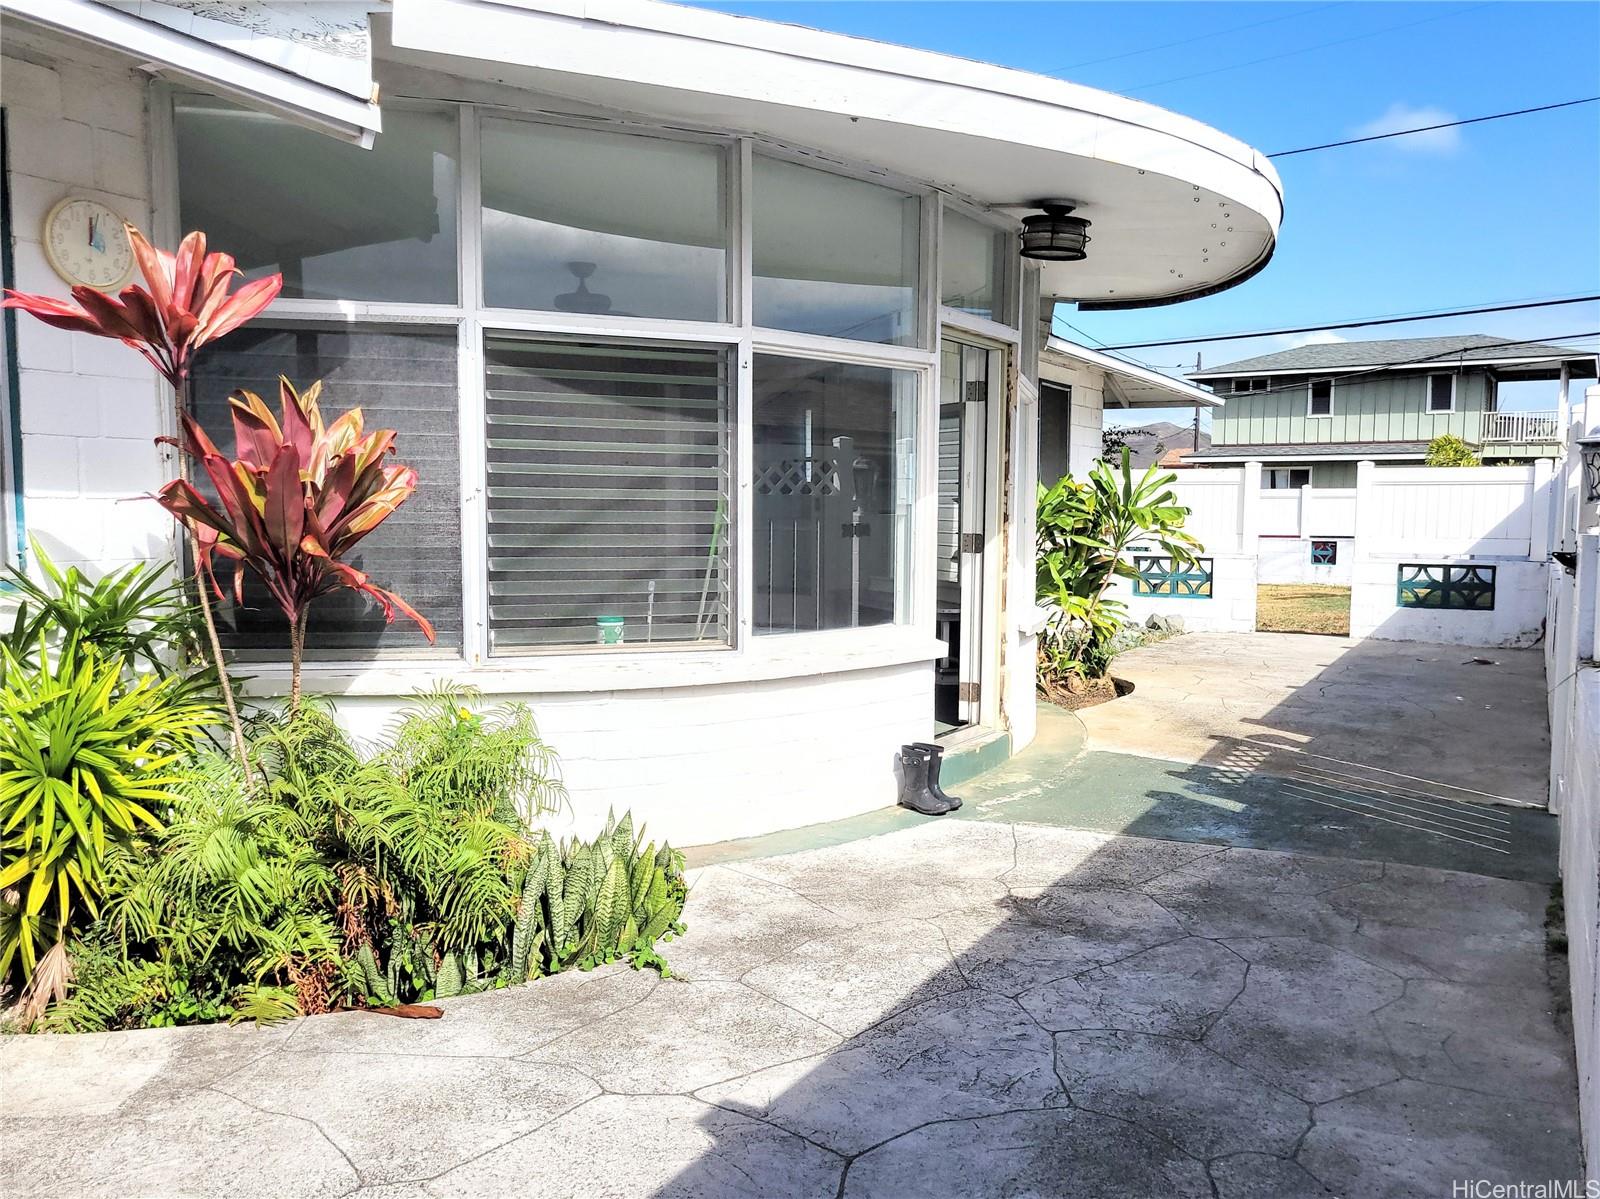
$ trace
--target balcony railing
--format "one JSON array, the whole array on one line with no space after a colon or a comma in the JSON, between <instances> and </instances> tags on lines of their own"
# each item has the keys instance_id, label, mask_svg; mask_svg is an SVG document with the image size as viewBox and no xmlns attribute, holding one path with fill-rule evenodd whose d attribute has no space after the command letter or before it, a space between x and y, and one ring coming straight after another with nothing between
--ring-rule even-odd
<instances>
[{"instance_id":1,"label":"balcony railing","mask_svg":"<svg viewBox=\"0 0 1600 1199\"><path fill-rule=\"evenodd\" d=\"M1559 443L1562 439L1558 412L1517 411L1513 412L1487 412L1482 414L1481 441L1485 443Z\"/></svg>"}]
</instances>

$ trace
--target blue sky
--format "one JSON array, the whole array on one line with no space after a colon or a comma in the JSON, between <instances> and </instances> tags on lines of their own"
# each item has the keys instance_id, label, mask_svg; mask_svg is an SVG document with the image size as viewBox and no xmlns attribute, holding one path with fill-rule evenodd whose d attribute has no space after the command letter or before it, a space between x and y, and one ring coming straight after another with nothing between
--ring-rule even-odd
<instances>
[{"instance_id":1,"label":"blue sky","mask_svg":"<svg viewBox=\"0 0 1600 1199\"><path fill-rule=\"evenodd\" d=\"M1269 153L1345 138L1600 94L1600 5L1589 3L1342 3L1074 2L773 2L711 3L707 7L886 40L1045 73L1146 100L1206 122ZM1261 275L1228 293L1171 307L1123 313L1060 313L1091 339L1116 344L1600 292L1600 104L1278 160L1288 207L1276 257ZM1600 331L1600 304L1348 331L1346 337L1371 338L1478 332L1531 339ZM1291 338L1132 352L1157 368L1192 365L1198 348L1209 365L1283 348ZM1554 385L1524 385L1505 394L1505 407L1554 407Z\"/></svg>"}]
</instances>

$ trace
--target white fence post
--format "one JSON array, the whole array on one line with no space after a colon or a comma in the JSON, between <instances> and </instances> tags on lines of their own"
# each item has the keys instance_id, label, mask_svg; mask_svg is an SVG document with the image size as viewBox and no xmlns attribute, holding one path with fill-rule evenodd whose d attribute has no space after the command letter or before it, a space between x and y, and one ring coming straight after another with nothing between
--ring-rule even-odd
<instances>
[{"instance_id":1,"label":"white fence post","mask_svg":"<svg viewBox=\"0 0 1600 1199\"><path fill-rule=\"evenodd\" d=\"M1260 508L1261 483L1263 468L1261 461L1247 461L1243 467L1239 527L1240 542L1239 552L1246 555L1257 555L1259 548Z\"/></svg>"},{"instance_id":2,"label":"white fence post","mask_svg":"<svg viewBox=\"0 0 1600 1199\"><path fill-rule=\"evenodd\" d=\"M1353 543L1354 557L1358 562L1368 556L1374 533L1375 501L1375 479L1376 463L1370 459L1357 462L1355 509L1355 534Z\"/></svg>"},{"instance_id":3,"label":"white fence post","mask_svg":"<svg viewBox=\"0 0 1600 1199\"><path fill-rule=\"evenodd\" d=\"M1539 561L1545 560L1554 546L1552 538L1552 503L1554 464L1550 458L1535 459L1529 498L1531 510L1531 519L1529 559Z\"/></svg>"}]
</instances>

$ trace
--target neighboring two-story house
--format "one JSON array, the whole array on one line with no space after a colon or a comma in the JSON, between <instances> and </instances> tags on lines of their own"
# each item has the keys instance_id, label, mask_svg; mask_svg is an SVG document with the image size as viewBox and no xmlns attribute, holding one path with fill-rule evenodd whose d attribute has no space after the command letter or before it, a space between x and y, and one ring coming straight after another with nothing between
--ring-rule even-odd
<instances>
[{"instance_id":1,"label":"neighboring two-story house","mask_svg":"<svg viewBox=\"0 0 1600 1199\"><path fill-rule=\"evenodd\" d=\"M1214 414L1211 447L1185 455L1185 465L1219 466L1259 460L1263 465L1263 488L1354 487L1357 462L1365 460L1391 464L1421 463L1433 438L1452 433L1477 448L1486 464L1558 456L1566 423L1569 380L1596 377L1596 356L1574 348L1475 335L1314 344L1195 371L1187 376L1226 401ZM1497 401L1501 382L1553 380L1550 408L1538 411L1500 411Z\"/></svg>"}]
</instances>

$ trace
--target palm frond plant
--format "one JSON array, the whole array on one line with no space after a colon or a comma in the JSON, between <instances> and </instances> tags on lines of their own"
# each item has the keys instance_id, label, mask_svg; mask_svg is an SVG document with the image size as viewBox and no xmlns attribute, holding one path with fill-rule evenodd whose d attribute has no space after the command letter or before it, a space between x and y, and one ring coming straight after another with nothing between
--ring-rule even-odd
<instances>
[{"instance_id":1,"label":"palm frond plant","mask_svg":"<svg viewBox=\"0 0 1600 1199\"><path fill-rule=\"evenodd\" d=\"M1135 479L1128 449L1123 446L1118 469L1099 460L1082 483L1068 476L1039 490L1036 531L1036 595L1052 611L1041 641L1041 656L1045 674L1059 678L1072 675L1101 677L1110 663L1106 646L1121 624L1127 606L1107 593L1115 577L1134 577L1135 572L1125 555L1134 542L1151 541L1176 562L1191 561L1203 547L1181 527L1189 513L1170 488L1177 476L1152 466Z\"/></svg>"},{"instance_id":2,"label":"palm frond plant","mask_svg":"<svg viewBox=\"0 0 1600 1199\"><path fill-rule=\"evenodd\" d=\"M42 644L35 664L26 667L8 648L0 650L5 669L0 691L0 890L0 978L19 978L31 998L40 994L33 978L44 951L64 955L67 938L96 913L107 890L105 864L110 850L161 828L160 814L182 777L178 766L205 725L217 718L213 705L186 694L180 678L145 675L127 684L121 658L105 656L87 643L69 640L54 652ZM53 989L64 980L58 964Z\"/></svg>"},{"instance_id":3,"label":"palm frond plant","mask_svg":"<svg viewBox=\"0 0 1600 1199\"><path fill-rule=\"evenodd\" d=\"M121 659L128 679L146 672L159 678L176 677L192 698L218 698L215 665L195 655L204 633L199 610L188 602L183 585L162 567L140 562L113 570L93 581L76 567L59 568L35 538L30 548L43 579L37 580L13 566L6 567L5 578L17 605L10 630L0 636L0 642L23 667L35 667L40 646L60 647L87 646L108 660Z\"/></svg>"}]
</instances>

